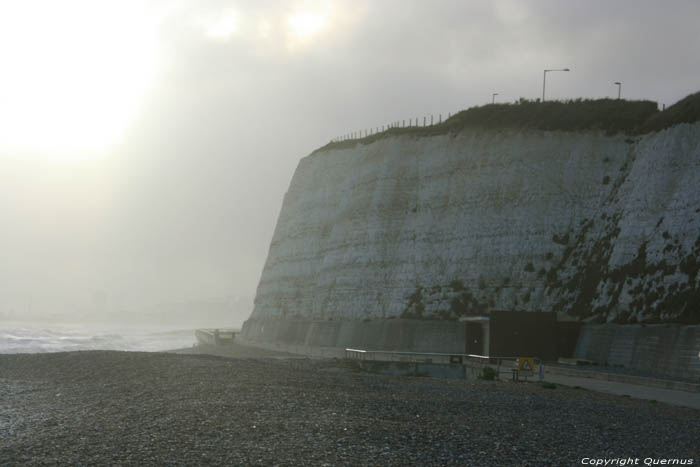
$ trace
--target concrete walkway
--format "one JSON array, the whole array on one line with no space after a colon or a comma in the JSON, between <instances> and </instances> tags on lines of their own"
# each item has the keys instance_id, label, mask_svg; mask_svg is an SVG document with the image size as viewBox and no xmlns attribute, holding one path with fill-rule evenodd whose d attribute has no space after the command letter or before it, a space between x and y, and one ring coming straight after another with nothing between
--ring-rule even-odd
<instances>
[{"instance_id":1,"label":"concrete walkway","mask_svg":"<svg viewBox=\"0 0 700 467\"><path fill-rule=\"evenodd\" d=\"M684 391L661 388L630 383L603 380L591 378L551 374L547 373L544 378L545 381L566 386L578 386L587 389L607 393L622 395L628 395L635 398L649 400L654 400L672 405L676 405L700 409L700 393L696 393Z\"/></svg>"},{"instance_id":2,"label":"concrete walkway","mask_svg":"<svg viewBox=\"0 0 700 467\"><path fill-rule=\"evenodd\" d=\"M647 400L655 400L669 404L700 409L700 392L693 392L647 385L635 380L634 376L621 375L629 382L611 380L599 378L613 378L621 376L613 374L588 373L589 377L577 375L575 369L565 369L558 367L552 367L545 371L544 380L550 382L567 386L577 386L591 390L620 395L628 395L635 398ZM345 349L330 347L295 346L289 345L267 344L266 348L279 352L287 352L304 355L311 358L346 358ZM256 347L260 345L237 338L237 344L247 347ZM501 377L509 377L509 367L501 367ZM480 369L485 365L480 365L474 368ZM579 370L579 374L584 374Z\"/></svg>"}]
</instances>

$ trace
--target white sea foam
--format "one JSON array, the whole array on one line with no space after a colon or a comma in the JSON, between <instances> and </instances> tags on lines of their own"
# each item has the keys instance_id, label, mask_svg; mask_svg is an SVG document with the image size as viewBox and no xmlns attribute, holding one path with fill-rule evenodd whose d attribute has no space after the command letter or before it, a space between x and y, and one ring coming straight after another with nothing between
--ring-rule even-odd
<instances>
[{"instance_id":1,"label":"white sea foam","mask_svg":"<svg viewBox=\"0 0 700 467\"><path fill-rule=\"evenodd\" d=\"M143 326L135 327L100 325L35 325L23 323L7 324L0 325L0 353L37 353L88 350L156 351L161 351L179 348L190 347L195 343L194 333L192 329L179 329Z\"/></svg>"}]
</instances>

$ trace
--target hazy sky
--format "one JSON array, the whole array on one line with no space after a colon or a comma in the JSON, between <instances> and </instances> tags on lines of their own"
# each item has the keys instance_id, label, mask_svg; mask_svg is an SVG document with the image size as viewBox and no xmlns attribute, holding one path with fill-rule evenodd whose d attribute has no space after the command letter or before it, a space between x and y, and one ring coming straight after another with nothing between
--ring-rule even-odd
<instances>
[{"instance_id":1,"label":"hazy sky","mask_svg":"<svg viewBox=\"0 0 700 467\"><path fill-rule=\"evenodd\" d=\"M548 74L547 98L617 96L615 81L621 81L623 98L653 100L669 105L700 88L700 1L683 1L473 1L363 0L343 1L193 1L4 0L0 2L0 312L49 312L92 309L95 305L136 309L159 303L254 295L283 197L298 160L335 136L399 120L455 111L489 102L494 92L499 102L541 97L542 69L570 67L572 72Z\"/></svg>"}]
</instances>

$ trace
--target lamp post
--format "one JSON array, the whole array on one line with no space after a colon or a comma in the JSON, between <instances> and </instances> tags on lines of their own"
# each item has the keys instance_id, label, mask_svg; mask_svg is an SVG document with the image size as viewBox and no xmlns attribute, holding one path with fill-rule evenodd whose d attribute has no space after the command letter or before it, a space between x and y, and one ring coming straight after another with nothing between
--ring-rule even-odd
<instances>
[{"instance_id":1,"label":"lamp post","mask_svg":"<svg viewBox=\"0 0 700 467\"><path fill-rule=\"evenodd\" d=\"M492 104L496 103L495 102L495 96L500 95L497 93L492 93Z\"/></svg>"},{"instance_id":2,"label":"lamp post","mask_svg":"<svg viewBox=\"0 0 700 467\"><path fill-rule=\"evenodd\" d=\"M567 72L571 70L568 68L564 68L562 69L545 69L543 75L543 85L542 102L546 101L545 100L546 76L546 73L552 71L563 71Z\"/></svg>"},{"instance_id":3,"label":"lamp post","mask_svg":"<svg viewBox=\"0 0 700 467\"><path fill-rule=\"evenodd\" d=\"M614 82L614 84L618 86L618 100L620 99L621 95L621 82Z\"/></svg>"}]
</instances>

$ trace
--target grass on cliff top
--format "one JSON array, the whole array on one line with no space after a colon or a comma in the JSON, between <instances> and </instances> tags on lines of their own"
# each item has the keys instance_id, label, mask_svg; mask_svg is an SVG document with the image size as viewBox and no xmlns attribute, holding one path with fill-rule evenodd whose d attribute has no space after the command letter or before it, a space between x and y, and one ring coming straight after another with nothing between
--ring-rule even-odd
<instances>
[{"instance_id":1,"label":"grass on cliff top","mask_svg":"<svg viewBox=\"0 0 700 467\"><path fill-rule=\"evenodd\" d=\"M658 131L662 130L681 123L692 123L700 121L700 91L686 97L662 112L658 112L653 115L637 128L637 133L641 134Z\"/></svg>"},{"instance_id":2,"label":"grass on cliff top","mask_svg":"<svg viewBox=\"0 0 700 467\"><path fill-rule=\"evenodd\" d=\"M357 142L367 144L389 136L408 134L418 136L431 136L456 132L466 128L500 129L507 128L558 131L572 131L599 130L611 134L643 134L662 130L680 123L692 123L700 120L700 92L688 96L662 112L659 112L657 103L650 101L633 101L613 99L579 99L567 101L548 101L544 102L521 99L517 103L491 104L474 107L460 112L440 124L424 127L391 128L383 132L360 138L328 143L317 150L354 147Z\"/></svg>"}]
</instances>

